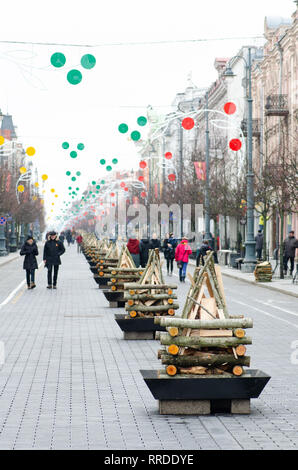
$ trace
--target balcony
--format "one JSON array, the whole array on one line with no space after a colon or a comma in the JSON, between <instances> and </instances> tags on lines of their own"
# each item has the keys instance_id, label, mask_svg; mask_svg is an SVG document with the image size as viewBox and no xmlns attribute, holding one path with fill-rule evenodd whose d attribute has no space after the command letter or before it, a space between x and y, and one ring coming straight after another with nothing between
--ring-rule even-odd
<instances>
[{"instance_id":1,"label":"balcony","mask_svg":"<svg viewBox=\"0 0 298 470\"><path fill-rule=\"evenodd\" d=\"M289 114L288 103L288 95L268 95L267 98L265 108L265 112L266 116L286 116Z\"/></svg>"},{"instance_id":2,"label":"balcony","mask_svg":"<svg viewBox=\"0 0 298 470\"><path fill-rule=\"evenodd\" d=\"M260 137L260 119L253 119L252 122L252 133L253 137ZM248 134L248 121L247 119L243 119L241 123L241 129L243 133L243 134L246 138Z\"/></svg>"}]
</instances>

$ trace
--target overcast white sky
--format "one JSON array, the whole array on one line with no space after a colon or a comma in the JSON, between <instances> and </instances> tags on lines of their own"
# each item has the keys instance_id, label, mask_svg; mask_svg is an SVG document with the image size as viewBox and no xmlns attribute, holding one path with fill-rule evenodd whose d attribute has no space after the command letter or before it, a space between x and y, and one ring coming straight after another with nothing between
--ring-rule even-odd
<instances>
[{"instance_id":1,"label":"overcast white sky","mask_svg":"<svg viewBox=\"0 0 298 470\"><path fill-rule=\"evenodd\" d=\"M217 77L213 65L215 57L228 57L236 54L242 45L249 43L241 39L233 41L216 41L191 44L177 44L103 47L89 48L84 47L13 45L0 43L0 107L3 113L9 112L13 118L25 147L32 145L38 150L34 158L40 174L46 173L50 176L46 186L47 208L54 199L48 189L54 188L59 195L60 204L55 205L55 215L59 215L59 210L68 193L69 178L65 175L66 170L83 172L78 185L83 190L87 181L106 176L99 164L100 158L111 159L116 156L119 160L119 168L132 168L136 161L136 151L133 143L117 131L118 123L128 122L130 130L137 129L136 118L145 113L147 105L160 106L160 112L166 109L162 107L170 104L176 93L184 91L187 83L187 75L192 72L193 81L199 87L207 86ZM290 17L296 7L292 0L253 0L249 2L236 0L189 0L184 2L180 0L109 0L52 0L48 3L37 0L11 0L1 12L1 27L0 40L88 44L209 38L222 38L263 35L264 16L277 16ZM61 148L62 141L69 141L72 149L80 142L85 143L85 149L77 159L71 159L68 152ZM66 79L67 71L79 67L82 71L84 80L77 86L70 85ZM63 52L68 60L62 69L56 69L50 65L50 55L55 52ZM84 70L79 65L81 56L87 53L93 54L98 62L93 70Z\"/></svg>"}]
</instances>

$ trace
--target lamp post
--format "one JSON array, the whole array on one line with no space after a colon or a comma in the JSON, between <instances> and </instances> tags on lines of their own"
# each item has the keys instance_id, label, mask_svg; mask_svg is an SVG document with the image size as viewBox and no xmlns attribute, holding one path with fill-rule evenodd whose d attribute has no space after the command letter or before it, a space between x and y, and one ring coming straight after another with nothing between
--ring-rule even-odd
<instances>
[{"instance_id":1,"label":"lamp post","mask_svg":"<svg viewBox=\"0 0 298 470\"><path fill-rule=\"evenodd\" d=\"M246 71L246 77L248 77L248 92L246 96L247 99L248 109L247 145L248 150L247 155L247 172L246 176L247 182L247 227L245 245L246 248L242 271L249 273L253 272L256 264L255 244L254 233L254 184L253 161L253 157L252 152L253 148L252 123L253 123L252 116L252 79L251 74L252 70L251 47L248 47L248 61L242 56L236 56L232 58L240 58L245 61ZM233 77L235 76L230 66L227 67L223 77Z\"/></svg>"},{"instance_id":2,"label":"lamp post","mask_svg":"<svg viewBox=\"0 0 298 470\"><path fill-rule=\"evenodd\" d=\"M205 135L205 153L206 173L205 196L205 238L210 244L212 237L210 231L210 183L209 179L210 173L210 156L209 151L210 147L209 134L209 96L207 90L205 97L206 104L205 119L206 126Z\"/></svg>"}]
</instances>

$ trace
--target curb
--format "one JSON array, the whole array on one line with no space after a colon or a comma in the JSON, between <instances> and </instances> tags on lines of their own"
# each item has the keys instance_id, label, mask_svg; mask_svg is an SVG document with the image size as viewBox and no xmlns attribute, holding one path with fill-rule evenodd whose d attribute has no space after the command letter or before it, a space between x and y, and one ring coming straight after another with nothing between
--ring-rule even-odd
<instances>
[{"instance_id":1,"label":"curb","mask_svg":"<svg viewBox=\"0 0 298 470\"><path fill-rule=\"evenodd\" d=\"M7 260L2 263L0 263L0 268L5 265L19 258L20 256L18 253L16 256L12 257L11 258Z\"/></svg>"},{"instance_id":2,"label":"curb","mask_svg":"<svg viewBox=\"0 0 298 470\"><path fill-rule=\"evenodd\" d=\"M281 288L277 287L273 287L272 285L268 285L263 283L261 284L256 282L252 280L242 279L235 275L221 271L221 274L224 276L243 282L253 285L256 287L264 288L272 291L279 292L283 294L298 298L298 293L290 292ZM189 263L194 266L195 266L195 263Z\"/></svg>"}]
</instances>

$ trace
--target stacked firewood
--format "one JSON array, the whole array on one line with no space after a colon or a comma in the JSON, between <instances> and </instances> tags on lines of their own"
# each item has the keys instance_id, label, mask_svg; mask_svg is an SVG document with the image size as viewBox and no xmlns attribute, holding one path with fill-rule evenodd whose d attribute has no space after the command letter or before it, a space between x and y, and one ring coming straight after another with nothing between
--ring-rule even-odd
<instances>
[{"instance_id":1,"label":"stacked firewood","mask_svg":"<svg viewBox=\"0 0 298 470\"><path fill-rule=\"evenodd\" d=\"M158 250L150 250L148 262L146 267L139 281L134 283L124 283L124 298L126 302L125 308L130 318L134 318L139 317L148 318L157 316L168 315L172 316L175 315L175 310L179 308L178 304L174 302L177 297L172 291L177 288L177 285L173 285L165 284L164 281Z\"/></svg>"},{"instance_id":2,"label":"stacked firewood","mask_svg":"<svg viewBox=\"0 0 298 470\"><path fill-rule=\"evenodd\" d=\"M125 245L123 245L121 250L119 259L118 263L116 267L108 267L108 271L110 275L110 280L107 284L110 286L110 290L114 292L124 292L124 284L130 282L137 282L140 278L143 273L141 268L136 268L135 264L132 257L130 253Z\"/></svg>"},{"instance_id":3,"label":"stacked firewood","mask_svg":"<svg viewBox=\"0 0 298 470\"><path fill-rule=\"evenodd\" d=\"M256 282L271 282L272 280L272 267L270 263L270 262L265 261L267 262L262 262L256 265L254 272Z\"/></svg>"},{"instance_id":4,"label":"stacked firewood","mask_svg":"<svg viewBox=\"0 0 298 470\"><path fill-rule=\"evenodd\" d=\"M116 243L112 243L109 247L105 254L105 256L101 256L101 252L100 254L99 252L98 259L96 266L98 269L98 275L102 278L110 278L111 274L109 270L110 267L116 267L119 259L119 249L117 244Z\"/></svg>"},{"instance_id":5,"label":"stacked firewood","mask_svg":"<svg viewBox=\"0 0 298 470\"><path fill-rule=\"evenodd\" d=\"M227 309L220 268L214 265L213 253L209 253L205 258L205 265L196 269L193 279L190 275L191 285L184 307L181 318L173 318L167 317L155 318L154 322L166 328L167 333L160 333L160 339L163 349L159 351L158 356L166 367L166 375L171 376L178 374L241 376L244 372L243 366L250 367L250 357L246 356L246 346L252 343L251 338L246 336L246 329L254 327L251 319L246 319L242 316L234 317L229 316Z\"/></svg>"}]
</instances>

